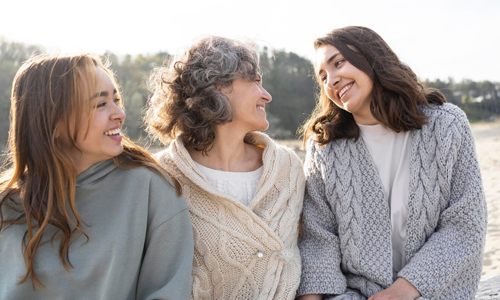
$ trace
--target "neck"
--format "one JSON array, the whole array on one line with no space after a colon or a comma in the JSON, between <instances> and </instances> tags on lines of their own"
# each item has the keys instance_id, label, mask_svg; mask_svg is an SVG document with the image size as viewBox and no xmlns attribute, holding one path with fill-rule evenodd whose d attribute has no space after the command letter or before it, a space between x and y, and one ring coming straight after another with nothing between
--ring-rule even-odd
<instances>
[{"instance_id":1,"label":"neck","mask_svg":"<svg viewBox=\"0 0 500 300\"><path fill-rule=\"evenodd\" d=\"M262 166L262 150L254 145L248 144L243 141L247 133L234 131L223 125L216 129L214 142L211 149L206 155L199 151L194 150L191 146L187 148L193 160L198 163L209 168L223 171L238 172L247 172L255 170Z\"/></svg>"},{"instance_id":2,"label":"neck","mask_svg":"<svg viewBox=\"0 0 500 300\"><path fill-rule=\"evenodd\" d=\"M380 123L370 112L369 114L360 116L361 115L353 115L355 122L362 125L376 125Z\"/></svg>"}]
</instances>

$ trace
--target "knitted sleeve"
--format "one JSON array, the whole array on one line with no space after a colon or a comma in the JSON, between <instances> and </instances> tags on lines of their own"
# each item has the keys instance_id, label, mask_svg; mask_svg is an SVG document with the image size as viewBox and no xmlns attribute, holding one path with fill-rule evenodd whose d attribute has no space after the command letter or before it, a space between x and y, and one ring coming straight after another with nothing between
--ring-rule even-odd
<instances>
[{"instance_id":1,"label":"knitted sleeve","mask_svg":"<svg viewBox=\"0 0 500 300\"><path fill-rule=\"evenodd\" d=\"M447 198L446 205L442 206L437 227L419 251L413 256L405 267L397 275L406 279L416 287L424 298L440 299L440 295L446 295L454 299L473 299L481 275L482 261L486 230L487 214L485 198L471 129L464 113L452 108L454 115L452 121L443 126L447 122L436 122L435 129L436 138L446 151L436 150L437 160L436 168L447 171L440 173L442 177L449 177L450 180L439 178L439 184L434 185L434 189L439 188L443 197ZM420 178L424 178L426 170L421 166ZM427 189L425 185L420 189ZM421 213L426 213L424 208ZM431 201L429 198L423 201ZM436 148L442 147L437 144Z\"/></svg>"},{"instance_id":2,"label":"knitted sleeve","mask_svg":"<svg viewBox=\"0 0 500 300\"><path fill-rule=\"evenodd\" d=\"M301 255L302 265L302 269L301 280L297 295L314 294L342 294L346 288L346 280L342 273L340 268L341 260L337 225L334 214L326 196L325 187L324 160L318 150L318 146L310 142L307 148L307 153L305 162L306 190L304 199L303 214L299 237L299 247ZM321 152L326 152L324 147Z\"/></svg>"}]
</instances>

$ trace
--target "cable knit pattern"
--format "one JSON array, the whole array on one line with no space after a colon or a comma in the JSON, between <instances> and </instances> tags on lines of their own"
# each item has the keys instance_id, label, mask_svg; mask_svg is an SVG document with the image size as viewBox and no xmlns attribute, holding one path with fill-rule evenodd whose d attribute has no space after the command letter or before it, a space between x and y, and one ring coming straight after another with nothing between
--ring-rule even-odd
<instances>
[{"instance_id":1,"label":"cable knit pattern","mask_svg":"<svg viewBox=\"0 0 500 300\"><path fill-rule=\"evenodd\" d=\"M190 299L294 299L299 283L301 269L300 256L297 244L297 232L305 185L305 180L301 162L297 155L290 149L277 144L265 134L254 132L247 135L255 144L264 146L263 159L263 172L256 192L248 207L220 193L209 184L186 150L180 137L173 141L168 148L156 155L163 166L178 179L183 189L183 196L189 206L194 233L195 245L195 254L193 264L193 291Z\"/></svg>"},{"instance_id":2,"label":"cable knit pattern","mask_svg":"<svg viewBox=\"0 0 500 300\"><path fill-rule=\"evenodd\" d=\"M487 215L485 198L471 130L465 114L457 107L450 104L423 109L428 117L428 124L412 132L413 141L411 154L410 189L405 253L408 263L393 279L392 263L390 211L374 164L362 139L333 141L322 147L312 142L308 142L305 169L307 181L304 203L303 222L300 234L300 248L302 259L302 275L298 294L330 294L329 299L364 299L390 286L397 277L403 277L415 286L423 296L418 299L473 299L481 274Z\"/></svg>"}]
</instances>

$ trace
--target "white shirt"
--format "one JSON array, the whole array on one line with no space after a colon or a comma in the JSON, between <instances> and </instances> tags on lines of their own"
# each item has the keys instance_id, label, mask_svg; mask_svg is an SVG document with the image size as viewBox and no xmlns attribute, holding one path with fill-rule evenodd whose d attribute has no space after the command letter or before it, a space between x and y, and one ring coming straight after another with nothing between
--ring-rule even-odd
<instances>
[{"instance_id":1,"label":"white shirt","mask_svg":"<svg viewBox=\"0 0 500 300\"><path fill-rule=\"evenodd\" d=\"M410 166L412 138L410 131L397 133L380 125L362 125L358 124L362 138L371 156L380 178L383 189L391 211L391 224L392 226L391 235L393 255L393 271L397 273L406 265L405 253L406 231L407 226L410 176Z\"/></svg>"},{"instance_id":2,"label":"white shirt","mask_svg":"<svg viewBox=\"0 0 500 300\"><path fill-rule=\"evenodd\" d=\"M196 166L198 167L212 187L213 187L219 192L236 200L246 206L249 205L254 196L264 168L262 166L256 170L248 172L234 172L222 171L209 168L195 162Z\"/></svg>"}]
</instances>

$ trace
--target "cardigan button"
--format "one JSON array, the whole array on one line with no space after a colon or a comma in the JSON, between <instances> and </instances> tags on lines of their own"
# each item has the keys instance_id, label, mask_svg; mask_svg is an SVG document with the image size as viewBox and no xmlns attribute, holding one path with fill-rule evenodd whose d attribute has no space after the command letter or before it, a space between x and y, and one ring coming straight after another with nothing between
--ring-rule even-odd
<instances>
[{"instance_id":1,"label":"cardigan button","mask_svg":"<svg viewBox=\"0 0 500 300\"><path fill-rule=\"evenodd\" d=\"M280 251L280 257L283 261L288 262L292 261L293 259L294 254L292 250L286 249L284 249Z\"/></svg>"},{"instance_id":2,"label":"cardigan button","mask_svg":"<svg viewBox=\"0 0 500 300\"><path fill-rule=\"evenodd\" d=\"M264 254L263 253L259 251L259 252L256 253L256 255L258 258L259 259L263 258Z\"/></svg>"}]
</instances>

